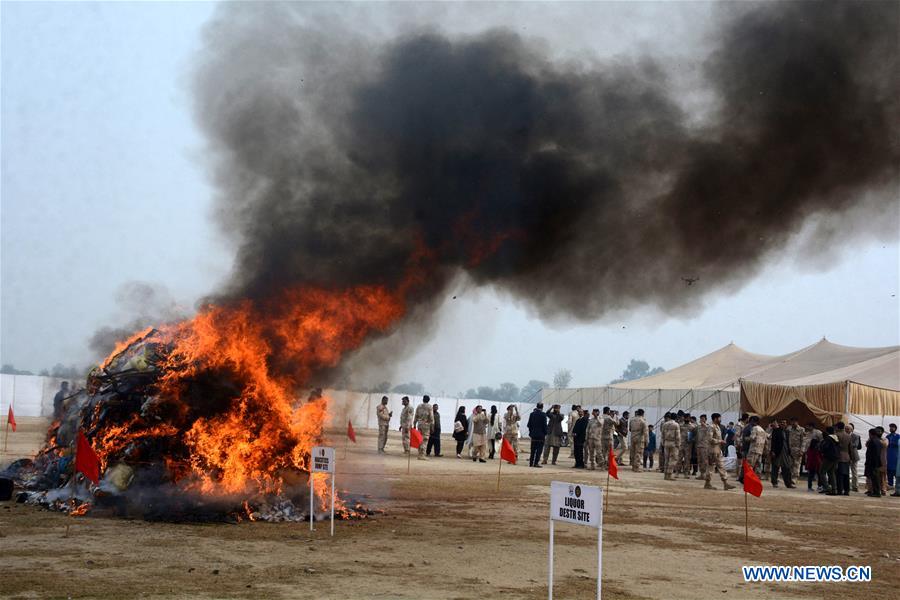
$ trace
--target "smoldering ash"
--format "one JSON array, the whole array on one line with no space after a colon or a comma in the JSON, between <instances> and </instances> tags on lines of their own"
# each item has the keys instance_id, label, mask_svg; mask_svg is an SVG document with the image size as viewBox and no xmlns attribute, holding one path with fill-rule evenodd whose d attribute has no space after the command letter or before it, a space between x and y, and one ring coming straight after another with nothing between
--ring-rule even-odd
<instances>
[{"instance_id":1,"label":"smoldering ash","mask_svg":"<svg viewBox=\"0 0 900 600\"><path fill-rule=\"evenodd\" d=\"M649 55L607 65L588 58L578 64L553 62L535 41L501 28L470 36L450 36L434 30L407 32L378 43L330 22L307 19L303 6L225 6L209 28L196 82L197 116L212 149L220 221L239 243L237 267L229 297L264 298L296 284L335 287L364 284L398 287L416 261L423 277L411 291L412 303L439 294L450 275L464 269L479 284L490 284L518 296L543 315L593 319L617 309L651 304L671 313L690 309L701 296L748 277L768 254L783 248L809 217L833 218L874 194L873 210L895 214L898 173L898 6L896 2L806 3L723 8L713 52L697 59L714 102L705 118L689 120L663 67ZM684 286L681 277L702 278L699 286Z\"/></svg>"}]
</instances>

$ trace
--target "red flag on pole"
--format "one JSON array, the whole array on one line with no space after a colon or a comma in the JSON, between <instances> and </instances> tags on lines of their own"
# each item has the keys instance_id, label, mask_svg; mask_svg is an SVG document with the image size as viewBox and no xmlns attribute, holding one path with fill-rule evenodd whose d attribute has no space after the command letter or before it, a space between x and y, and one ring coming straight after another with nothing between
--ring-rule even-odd
<instances>
[{"instance_id":1,"label":"red flag on pole","mask_svg":"<svg viewBox=\"0 0 900 600\"><path fill-rule=\"evenodd\" d=\"M410 428L410 444L411 448L419 448L423 441L423 437L421 433L415 428Z\"/></svg>"},{"instance_id":2,"label":"red flag on pole","mask_svg":"<svg viewBox=\"0 0 900 600\"><path fill-rule=\"evenodd\" d=\"M356 443L356 439L355 432L352 426L352 422L348 419L348 423L347 436L353 443Z\"/></svg>"},{"instance_id":3,"label":"red flag on pole","mask_svg":"<svg viewBox=\"0 0 900 600\"><path fill-rule=\"evenodd\" d=\"M96 485L99 483L99 474L100 464L99 459L90 444L80 430L77 435L75 466L76 472L80 471L83 474Z\"/></svg>"},{"instance_id":4,"label":"red flag on pole","mask_svg":"<svg viewBox=\"0 0 900 600\"><path fill-rule=\"evenodd\" d=\"M743 474L743 485L744 491L757 497L761 496L763 489L761 481L748 462L744 459L742 464Z\"/></svg>"},{"instance_id":5,"label":"red flag on pole","mask_svg":"<svg viewBox=\"0 0 900 600\"><path fill-rule=\"evenodd\" d=\"M609 461L608 470L609 475L618 480L618 476L617 465L615 455L613 450L610 446L609 452L609 456L608 463Z\"/></svg>"},{"instance_id":6,"label":"red flag on pole","mask_svg":"<svg viewBox=\"0 0 900 600\"><path fill-rule=\"evenodd\" d=\"M16 431L17 427L12 406L10 404L8 411L8 423L14 433Z\"/></svg>"},{"instance_id":7,"label":"red flag on pole","mask_svg":"<svg viewBox=\"0 0 900 600\"><path fill-rule=\"evenodd\" d=\"M502 441L500 453L500 458L512 464L516 464L517 460L517 455L509 441L504 437Z\"/></svg>"}]
</instances>

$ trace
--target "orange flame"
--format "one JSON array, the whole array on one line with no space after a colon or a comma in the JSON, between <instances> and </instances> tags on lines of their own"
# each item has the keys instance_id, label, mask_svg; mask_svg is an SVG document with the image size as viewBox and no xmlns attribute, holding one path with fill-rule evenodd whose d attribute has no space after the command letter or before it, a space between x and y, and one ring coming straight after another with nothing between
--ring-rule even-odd
<instances>
[{"instance_id":1,"label":"orange flame","mask_svg":"<svg viewBox=\"0 0 900 600\"><path fill-rule=\"evenodd\" d=\"M87 513L91 509L91 504L87 502L82 503L75 506L73 500L72 507L69 511L69 515L74 516L81 516Z\"/></svg>"},{"instance_id":2,"label":"orange flame","mask_svg":"<svg viewBox=\"0 0 900 600\"><path fill-rule=\"evenodd\" d=\"M137 333L122 341L117 342L115 347L111 353L107 357L100 366L103 369L107 368L115 357L133 343L148 335L152 331L152 327L147 327L147 328Z\"/></svg>"},{"instance_id":3,"label":"orange flame","mask_svg":"<svg viewBox=\"0 0 900 600\"><path fill-rule=\"evenodd\" d=\"M182 429L165 422L148 428L146 419L136 417L110 426L101 422L93 438L102 466L134 444L181 435L189 451L185 466L169 463L170 473L205 493L235 493L253 490L264 494L281 492L286 470L308 470L311 447L320 442L327 413L327 398L301 401L296 394L318 370L336 366L347 352L359 347L371 333L385 331L404 314L407 285L394 293L381 286L360 286L340 291L310 288L286 290L278 298L259 301L246 300L230 305L207 307L190 320L145 331L120 344L119 352L137 340L159 345L160 372L154 398L174 421L200 403L223 402L192 421L188 420ZM220 379L228 386L228 394L215 398L195 397L209 389L193 385L199 379ZM316 473L319 502L325 506L330 494ZM114 364L115 352L103 364Z\"/></svg>"}]
</instances>

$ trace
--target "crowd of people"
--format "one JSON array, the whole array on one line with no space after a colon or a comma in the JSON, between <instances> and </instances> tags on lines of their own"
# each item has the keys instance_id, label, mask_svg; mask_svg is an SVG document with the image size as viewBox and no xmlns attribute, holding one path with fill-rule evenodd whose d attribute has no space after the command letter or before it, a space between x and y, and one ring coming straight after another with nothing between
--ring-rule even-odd
<instances>
[{"instance_id":1,"label":"crowd of people","mask_svg":"<svg viewBox=\"0 0 900 600\"><path fill-rule=\"evenodd\" d=\"M606 470L611 452L617 463L638 472L655 467L668 480L696 478L705 482L704 487L711 490L713 474L718 476L725 491L736 487L729 482L729 470L739 482L743 481L742 461L777 488L780 480L786 488L794 488L805 475L808 491L831 495L846 495L859 491L858 480L859 462L863 461L866 493L870 497L884 497L893 486L891 496L900 497L900 435L892 422L887 433L880 426L870 429L865 442L852 425L839 422L820 430L811 421L801 427L797 418L772 420L764 429L758 416L743 414L737 422L722 423L720 413L695 415L682 411L665 413L658 430L646 421L644 409L637 409L633 415L606 407L589 410L574 404L567 416L556 403L546 410L539 402L524 423L530 443L528 467L559 464L561 448L568 448L575 469ZM502 415L494 405L487 411L479 404L467 416L465 407L458 407L452 434L456 457L482 463L495 459L497 444L506 439L518 455L522 421L516 405L510 404ZM399 428L404 453L410 452L410 429L417 429L424 442L418 446L418 458L441 457L441 429L439 407L426 395L414 410L408 397L403 397ZM385 453L392 416L386 395L375 412L379 422L378 453Z\"/></svg>"}]
</instances>

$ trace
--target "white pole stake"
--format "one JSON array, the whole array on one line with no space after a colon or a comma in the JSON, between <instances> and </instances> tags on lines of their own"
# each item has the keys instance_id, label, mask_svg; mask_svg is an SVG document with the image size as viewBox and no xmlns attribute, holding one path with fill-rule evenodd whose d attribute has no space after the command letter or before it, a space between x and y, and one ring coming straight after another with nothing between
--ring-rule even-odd
<instances>
[{"instance_id":1,"label":"white pole stake","mask_svg":"<svg viewBox=\"0 0 900 600\"><path fill-rule=\"evenodd\" d=\"M314 503L313 499L314 495L314 483L313 474L314 473L310 472L310 531L314 531L314 523L313 525L314 517L313 513L314 509Z\"/></svg>"},{"instance_id":2,"label":"white pole stake","mask_svg":"<svg viewBox=\"0 0 900 600\"><path fill-rule=\"evenodd\" d=\"M548 583L548 600L552 600L553 596L553 565L554 543L554 522L551 518L549 528L549 539L550 543L549 548Z\"/></svg>"},{"instance_id":3,"label":"white pole stake","mask_svg":"<svg viewBox=\"0 0 900 600\"><path fill-rule=\"evenodd\" d=\"M598 539L598 560L597 583L597 600L601 600L602 560L602 541L603 519L603 512L601 508L599 516ZM601 507L602 505L602 497L601 499ZM603 492L601 489L601 496Z\"/></svg>"},{"instance_id":4,"label":"white pole stake","mask_svg":"<svg viewBox=\"0 0 900 600\"><path fill-rule=\"evenodd\" d=\"M331 497L331 536L334 537L334 515L335 493L335 474L333 473L331 478L332 482Z\"/></svg>"}]
</instances>

